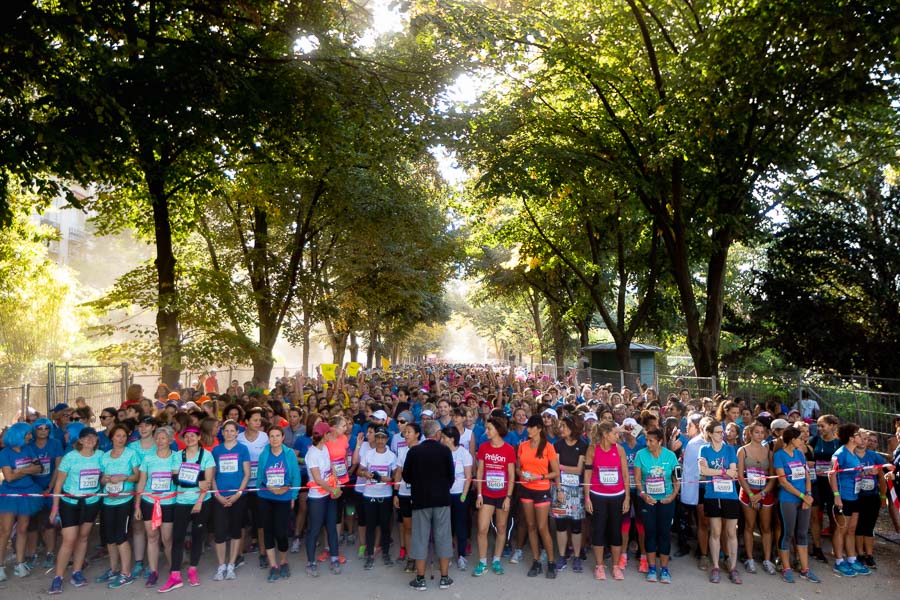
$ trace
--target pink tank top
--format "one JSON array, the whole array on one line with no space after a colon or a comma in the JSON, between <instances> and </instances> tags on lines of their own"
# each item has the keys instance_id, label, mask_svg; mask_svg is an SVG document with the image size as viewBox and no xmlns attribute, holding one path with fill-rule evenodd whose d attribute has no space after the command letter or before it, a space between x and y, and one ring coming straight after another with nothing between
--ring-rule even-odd
<instances>
[{"instance_id":1,"label":"pink tank top","mask_svg":"<svg viewBox=\"0 0 900 600\"><path fill-rule=\"evenodd\" d=\"M616 496L624 493L624 479L621 470L621 459L616 445L611 446L608 451L604 451L601 446L596 445L592 469L590 493L604 496Z\"/></svg>"}]
</instances>

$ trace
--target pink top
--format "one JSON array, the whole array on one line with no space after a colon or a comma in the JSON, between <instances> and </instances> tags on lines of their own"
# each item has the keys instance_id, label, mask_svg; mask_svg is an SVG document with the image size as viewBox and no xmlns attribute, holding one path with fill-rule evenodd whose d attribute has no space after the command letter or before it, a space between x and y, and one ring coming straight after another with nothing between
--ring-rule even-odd
<instances>
[{"instance_id":1,"label":"pink top","mask_svg":"<svg viewBox=\"0 0 900 600\"><path fill-rule=\"evenodd\" d=\"M592 469L590 492L601 496L617 496L625 493L624 478L621 468L621 459L619 454L618 445L612 445L608 451L604 451L601 446L596 445Z\"/></svg>"}]
</instances>

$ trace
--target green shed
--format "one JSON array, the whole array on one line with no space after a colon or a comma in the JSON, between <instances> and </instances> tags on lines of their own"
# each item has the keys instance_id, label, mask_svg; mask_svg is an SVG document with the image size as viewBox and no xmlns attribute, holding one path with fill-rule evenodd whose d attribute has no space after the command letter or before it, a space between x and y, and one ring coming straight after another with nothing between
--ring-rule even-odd
<instances>
[{"instance_id":1,"label":"green shed","mask_svg":"<svg viewBox=\"0 0 900 600\"><path fill-rule=\"evenodd\" d=\"M655 354L663 349L649 344L631 343L630 347L631 363L625 371L628 373L639 374L643 382L651 383L655 381ZM607 371L620 371L614 342L590 345L582 348L582 352L588 362L589 368Z\"/></svg>"}]
</instances>

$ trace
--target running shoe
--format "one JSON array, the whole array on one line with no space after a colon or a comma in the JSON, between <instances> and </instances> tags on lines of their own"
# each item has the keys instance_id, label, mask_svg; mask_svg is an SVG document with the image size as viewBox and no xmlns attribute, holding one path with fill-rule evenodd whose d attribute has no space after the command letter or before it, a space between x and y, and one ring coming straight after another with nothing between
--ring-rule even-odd
<instances>
[{"instance_id":1,"label":"running shoe","mask_svg":"<svg viewBox=\"0 0 900 600\"><path fill-rule=\"evenodd\" d=\"M500 560L495 558L492 563L492 570L495 575L504 575L504 569Z\"/></svg>"},{"instance_id":2,"label":"running shoe","mask_svg":"<svg viewBox=\"0 0 900 600\"><path fill-rule=\"evenodd\" d=\"M0 582L4 582L8 579L5 568L6 567L1 564L0 565Z\"/></svg>"},{"instance_id":3,"label":"running shoe","mask_svg":"<svg viewBox=\"0 0 900 600\"><path fill-rule=\"evenodd\" d=\"M188 572L188 581L190 586L195 587L200 585L199 576L196 567L189 567Z\"/></svg>"},{"instance_id":4,"label":"running shoe","mask_svg":"<svg viewBox=\"0 0 900 600\"><path fill-rule=\"evenodd\" d=\"M546 579L555 579L557 574L556 566L553 561L547 561L546 572Z\"/></svg>"},{"instance_id":5,"label":"running shoe","mask_svg":"<svg viewBox=\"0 0 900 600\"><path fill-rule=\"evenodd\" d=\"M280 578L290 578L291 574L289 563L285 562L279 566L279 574Z\"/></svg>"},{"instance_id":6,"label":"running shoe","mask_svg":"<svg viewBox=\"0 0 900 600\"><path fill-rule=\"evenodd\" d=\"M415 561L411 559L407 559L406 564L404 570L405 573L414 573L415 571Z\"/></svg>"},{"instance_id":7,"label":"running shoe","mask_svg":"<svg viewBox=\"0 0 900 600\"><path fill-rule=\"evenodd\" d=\"M179 588L183 587L183 582L180 573L176 572L172 572L169 577L165 584L164 584L157 590L161 593L166 593Z\"/></svg>"},{"instance_id":8,"label":"running shoe","mask_svg":"<svg viewBox=\"0 0 900 600\"><path fill-rule=\"evenodd\" d=\"M846 561L842 561L842 562L834 564L833 571L837 574L844 577L855 577L857 574L855 569Z\"/></svg>"},{"instance_id":9,"label":"running shoe","mask_svg":"<svg viewBox=\"0 0 900 600\"><path fill-rule=\"evenodd\" d=\"M459 570L464 571L466 570L468 564L466 558L463 556L459 556L457 560L457 566Z\"/></svg>"},{"instance_id":10,"label":"running shoe","mask_svg":"<svg viewBox=\"0 0 900 600\"><path fill-rule=\"evenodd\" d=\"M729 578L733 583L737 585L741 585L742 583L739 573L736 569L731 569L729 574Z\"/></svg>"},{"instance_id":11,"label":"running shoe","mask_svg":"<svg viewBox=\"0 0 900 600\"><path fill-rule=\"evenodd\" d=\"M234 564L227 564L225 576L225 580L236 580L235 566Z\"/></svg>"},{"instance_id":12,"label":"running shoe","mask_svg":"<svg viewBox=\"0 0 900 600\"><path fill-rule=\"evenodd\" d=\"M328 549L324 549L318 556L317 558L318 562L324 562L329 559L330 553Z\"/></svg>"},{"instance_id":13,"label":"running shoe","mask_svg":"<svg viewBox=\"0 0 900 600\"><path fill-rule=\"evenodd\" d=\"M649 566L646 576L646 582L656 583L658 582L658 578L655 566Z\"/></svg>"},{"instance_id":14,"label":"running shoe","mask_svg":"<svg viewBox=\"0 0 900 600\"><path fill-rule=\"evenodd\" d=\"M18 563L15 567L13 572L17 577L22 578L26 577L31 574L31 569L26 565L28 564L24 563Z\"/></svg>"},{"instance_id":15,"label":"running shoe","mask_svg":"<svg viewBox=\"0 0 900 600\"><path fill-rule=\"evenodd\" d=\"M155 587L158 581L158 571L148 571L147 578L146 577L145 587Z\"/></svg>"},{"instance_id":16,"label":"running shoe","mask_svg":"<svg viewBox=\"0 0 900 600\"><path fill-rule=\"evenodd\" d=\"M365 560L364 569L367 570L372 570L374 567L374 556L367 556Z\"/></svg>"},{"instance_id":17,"label":"running shoe","mask_svg":"<svg viewBox=\"0 0 900 600\"><path fill-rule=\"evenodd\" d=\"M290 548L290 553L299 553L301 546L301 541L300 537L295 537L292 542Z\"/></svg>"},{"instance_id":18,"label":"running shoe","mask_svg":"<svg viewBox=\"0 0 900 600\"><path fill-rule=\"evenodd\" d=\"M620 559L619 560L618 565L620 569L625 570L627 566L628 560L627 553L623 551L620 555Z\"/></svg>"},{"instance_id":19,"label":"running shoe","mask_svg":"<svg viewBox=\"0 0 900 600\"><path fill-rule=\"evenodd\" d=\"M81 570L72 573L70 580L71 584L76 587L83 587L89 584L88 583Z\"/></svg>"},{"instance_id":20,"label":"running shoe","mask_svg":"<svg viewBox=\"0 0 900 600\"><path fill-rule=\"evenodd\" d=\"M106 583L118 577L120 573L111 569L112 568L107 568L102 574L95 578L95 583Z\"/></svg>"},{"instance_id":21,"label":"running shoe","mask_svg":"<svg viewBox=\"0 0 900 600\"><path fill-rule=\"evenodd\" d=\"M814 547L811 553L813 557L822 562L826 564L828 563L827 557L825 555L821 547Z\"/></svg>"},{"instance_id":22,"label":"running shoe","mask_svg":"<svg viewBox=\"0 0 900 600\"><path fill-rule=\"evenodd\" d=\"M754 559L750 558L745 561L744 565L747 572L751 574L757 574L757 567Z\"/></svg>"},{"instance_id":23,"label":"running shoe","mask_svg":"<svg viewBox=\"0 0 900 600\"><path fill-rule=\"evenodd\" d=\"M624 573L622 569L621 569L617 566L613 566L612 569L613 580L624 580Z\"/></svg>"},{"instance_id":24,"label":"running shoe","mask_svg":"<svg viewBox=\"0 0 900 600\"><path fill-rule=\"evenodd\" d=\"M329 569L333 575L337 575L341 574L342 570L341 562L338 560L331 560L329 564Z\"/></svg>"},{"instance_id":25,"label":"running shoe","mask_svg":"<svg viewBox=\"0 0 900 600\"><path fill-rule=\"evenodd\" d=\"M793 584L795 581L794 573L793 569L787 568L782 571L782 578L784 582Z\"/></svg>"},{"instance_id":26,"label":"running shoe","mask_svg":"<svg viewBox=\"0 0 900 600\"><path fill-rule=\"evenodd\" d=\"M450 588L453 583L453 579L448 576L441 576L439 584L439 589L446 589ZM424 578L423 581L424 583Z\"/></svg>"},{"instance_id":27,"label":"running shoe","mask_svg":"<svg viewBox=\"0 0 900 600\"><path fill-rule=\"evenodd\" d=\"M401 547L399 551L399 560L404 560L406 557L406 549L403 547Z\"/></svg>"},{"instance_id":28,"label":"running shoe","mask_svg":"<svg viewBox=\"0 0 900 600\"><path fill-rule=\"evenodd\" d=\"M663 584L671 584L671 576L669 571L667 567L662 567L659 574L659 582Z\"/></svg>"},{"instance_id":29,"label":"running shoe","mask_svg":"<svg viewBox=\"0 0 900 600\"><path fill-rule=\"evenodd\" d=\"M521 561L523 557L523 553L521 549L517 549L513 551L508 561L512 564L517 564Z\"/></svg>"},{"instance_id":30,"label":"running shoe","mask_svg":"<svg viewBox=\"0 0 900 600\"><path fill-rule=\"evenodd\" d=\"M394 562L391 557L389 552L385 552L383 556L383 565L387 567L393 566Z\"/></svg>"},{"instance_id":31,"label":"running shoe","mask_svg":"<svg viewBox=\"0 0 900 600\"><path fill-rule=\"evenodd\" d=\"M512 550L510 546L506 545L502 551L501 557L503 558L507 558L507 559L511 556Z\"/></svg>"},{"instance_id":32,"label":"running shoe","mask_svg":"<svg viewBox=\"0 0 900 600\"><path fill-rule=\"evenodd\" d=\"M278 567L271 567L268 574L267 579L268 582L273 583L278 580L280 576Z\"/></svg>"},{"instance_id":33,"label":"running shoe","mask_svg":"<svg viewBox=\"0 0 900 600\"><path fill-rule=\"evenodd\" d=\"M358 548L358 558L361 560L365 558L366 549L365 545L360 545Z\"/></svg>"},{"instance_id":34,"label":"running shoe","mask_svg":"<svg viewBox=\"0 0 900 600\"><path fill-rule=\"evenodd\" d=\"M427 589L426 581L424 576L417 576L412 580L410 581L409 586L413 589L417 591L426 591Z\"/></svg>"},{"instance_id":35,"label":"running shoe","mask_svg":"<svg viewBox=\"0 0 900 600\"><path fill-rule=\"evenodd\" d=\"M648 573L649 568L649 564L646 555L642 555L640 558L638 570L641 573Z\"/></svg>"},{"instance_id":36,"label":"running shoe","mask_svg":"<svg viewBox=\"0 0 900 600\"><path fill-rule=\"evenodd\" d=\"M700 570L707 571L711 566L711 560L708 555L704 555L700 557L698 563L698 567Z\"/></svg>"},{"instance_id":37,"label":"running shoe","mask_svg":"<svg viewBox=\"0 0 900 600\"><path fill-rule=\"evenodd\" d=\"M864 565L870 569L877 569L877 565L875 560L873 556L871 555L866 555L864 558Z\"/></svg>"},{"instance_id":38,"label":"running shoe","mask_svg":"<svg viewBox=\"0 0 900 600\"><path fill-rule=\"evenodd\" d=\"M572 569L573 573L583 573L583 567L582 560L577 556L573 558Z\"/></svg>"},{"instance_id":39,"label":"running shoe","mask_svg":"<svg viewBox=\"0 0 900 600\"><path fill-rule=\"evenodd\" d=\"M307 563L305 571L308 576L313 577L318 577L318 568L317 564L313 562L314 563Z\"/></svg>"},{"instance_id":40,"label":"running shoe","mask_svg":"<svg viewBox=\"0 0 900 600\"><path fill-rule=\"evenodd\" d=\"M487 563L479 561L475 568L473 569L472 574L473 577L480 577L484 574L487 569Z\"/></svg>"},{"instance_id":41,"label":"running shoe","mask_svg":"<svg viewBox=\"0 0 900 600\"><path fill-rule=\"evenodd\" d=\"M243 555L238 555L235 561L234 566L235 569L240 568L240 567L245 565L245 559Z\"/></svg>"},{"instance_id":42,"label":"running shoe","mask_svg":"<svg viewBox=\"0 0 900 600\"><path fill-rule=\"evenodd\" d=\"M858 561L855 561L849 564L853 568L857 575L861 575L865 576L871 574L871 572L865 565Z\"/></svg>"},{"instance_id":43,"label":"running shoe","mask_svg":"<svg viewBox=\"0 0 900 600\"><path fill-rule=\"evenodd\" d=\"M710 571L709 578L709 582L717 584L720 583L720 572L718 568L714 567Z\"/></svg>"},{"instance_id":44,"label":"running shoe","mask_svg":"<svg viewBox=\"0 0 900 600\"><path fill-rule=\"evenodd\" d=\"M809 581L813 583L821 583L821 580L816 576L814 572L812 572L809 568L804 571L799 571L799 575L800 577Z\"/></svg>"},{"instance_id":45,"label":"running shoe","mask_svg":"<svg viewBox=\"0 0 900 600\"><path fill-rule=\"evenodd\" d=\"M606 574L604 566L601 564L595 566L594 573L594 578L597 580L606 580Z\"/></svg>"},{"instance_id":46,"label":"running shoe","mask_svg":"<svg viewBox=\"0 0 900 600\"><path fill-rule=\"evenodd\" d=\"M37 563L38 559L38 554L34 554L27 558L27 559L24 563L26 567L31 572L35 567Z\"/></svg>"},{"instance_id":47,"label":"running shoe","mask_svg":"<svg viewBox=\"0 0 900 600\"><path fill-rule=\"evenodd\" d=\"M765 572L770 575L776 575L776 570L775 565L769 560L763 560L762 567Z\"/></svg>"},{"instance_id":48,"label":"running shoe","mask_svg":"<svg viewBox=\"0 0 900 600\"><path fill-rule=\"evenodd\" d=\"M527 577L535 577L542 573L542 567L539 561L535 560L527 573Z\"/></svg>"},{"instance_id":49,"label":"running shoe","mask_svg":"<svg viewBox=\"0 0 900 600\"><path fill-rule=\"evenodd\" d=\"M267 556L265 552L261 552L259 556L258 564L260 569L264 569L269 567L268 560Z\"/></svg>"},{"instance_id":50,"label":"running shoe","mask_svg":"<svg viewBox=\"0 0 900 600\"><path fill-rule=\"evenodd\" d=\"M546 550L542 549L540 553L539 561L542 563L546 563L548 559Z\"/></svg>"},{"instance_id":51,"label":"running shoe","mask_svg":"<svg viewBox=\"0 0 900 600\"><path fill-rule=\"evenodd\" d=\"M568 562L566 556L561 556L556 559L555 569L558 571L562 571L566 569Z\"/></svg>"},{"instance_id":52,"label":"running shoe","mask_svg":"<svg viewBox=\"0 0 900 600\"><path fill-rule=\"evenodd\" d=\"M44 562L43 567L47 569L53 568L55 565L55 556L53 552L47 552Z\"/></svg>"},{"instance_id":53,"label":"running shoe","mask_svg":"<svg viewBox=\"0 0 900 600\"><path fill-rule=\"evenodd\" d=\"M62 577L57 576L52 579L51 585L47 593L53 595L62 593ZM5 572L3 577L0 581L3 581L5 578ZM0 570L2 570L1 566Z\"/></svg>"},{"instance_id":54,"label":"running shoe","mask_svg":"<svg viewBox=\"0 0 900 600\"><path fill-rule=\"evenodd\" d=\"M223 564L218 567L216 572L213 578L214 581L224 581L227 570L227 565Z\"/></svg>"},{"instance_id":55,"label":"running shoe","mask_svg":"<svg viewBox=\"0 0 900 600\"><path fill-rule=\"evenodd\" d=\"M116 589L123 586L130 585L135 581L135 578L127 574L122 573L116 578L110 581L106 586L110 589Z\"/></svg>"}]
</instances>

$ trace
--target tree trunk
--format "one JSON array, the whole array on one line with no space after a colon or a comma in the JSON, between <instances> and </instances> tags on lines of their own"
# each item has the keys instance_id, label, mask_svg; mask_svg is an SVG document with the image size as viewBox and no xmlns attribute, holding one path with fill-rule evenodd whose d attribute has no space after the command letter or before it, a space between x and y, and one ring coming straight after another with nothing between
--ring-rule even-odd
<instances>
[{"instance_id":1,"label":"tree trunk","mask_svg":"<svg viewBox=\"0 0 900 600\"><path fill-rule=\"evenodd\" d=\"M371 369L375 358L376 358L376 349L378 345L379 331L377 327L370 329L369 336L369 342L366 355L366 369Z\"/></svg>"},{"instance_id":2,"label":"tree trunk","mask_svg":"<svg viewBox=\"0 0 900 600\"><path fill-rule=\"evenodd\" d=\"M620 369L627 373L631 372L630 353L630 341L623 343L616 343L616 354Z\"/></svg>"},{"instance_id":3,"label":"tree trunk","mask_svg":"<svg viewBox=\"0 0 900 600\"><path fill-rule=\"evenodd\" d=\"M344 357L347 349L348 335L346 332L336 332L330 336L334 364L343 365Z\"/></svg>"},{"instance_id":4,"label":"tree trunk","mask_svg":"<svg viewBox=\"0 0 900 600\"><path fill-rule=\"evenodd\" d=\"M163 382L172 388L178 383L182 366L181 345L179 326L179 312L177 308L177 294L175 276L176 260L174 254L168 205L163 178L147 175L148 190L151 200L153 212L156 252L155 264L158 278L158 303L156 321L160 349L162 378Z\"/></svg>"},{"instance_id":5,"label":"tree trunk","mask_svg":"<svg viewBox=\"0 0 900 600\"><path fill-rule=\"evenodd\" d=\"M350 333L350 343L349 347L350 355L350 362L357 362L358 358L359 346L357 339L356 332L355 331Z\"/></svg>"},{"instance_id":6,"label":"tree trunk","mask_svg":"<svg viewBox=\"0 0 900 600\"><path fill-rule=\"evenodd\" d=\"M529 307L529 311L533 321L535 336L538 341L538 347L539 363L544 364L544 339L543 326L540 313L540 300L535 290L529 289L527 295Z\"/></svg>"},{"instance_id":7,"label":"tree trunk","mask_svg":"<svg viewBox=\"0 0 900 600\"><path fill-rule=\"evenodd\" d=\"M271 375L274 362L271 352L259 351L254 354L252 361L253 370L253 377L257 380L267 389L270 385Z\"/></svg>"},{"instance_id":8,"label":"tree trunk","mask_svg":"<svg viewBox=\"0 0 900 600\"><path fill-rule=\"evenodd\" d=\"M548 303L551 333L553 343L554 359L556 363L556 377L559 378L563 377L565 373L565 358L568 347L568 336L563 326L562 317L558 305L554 303Z\"/></svg>"}]
</instances>

